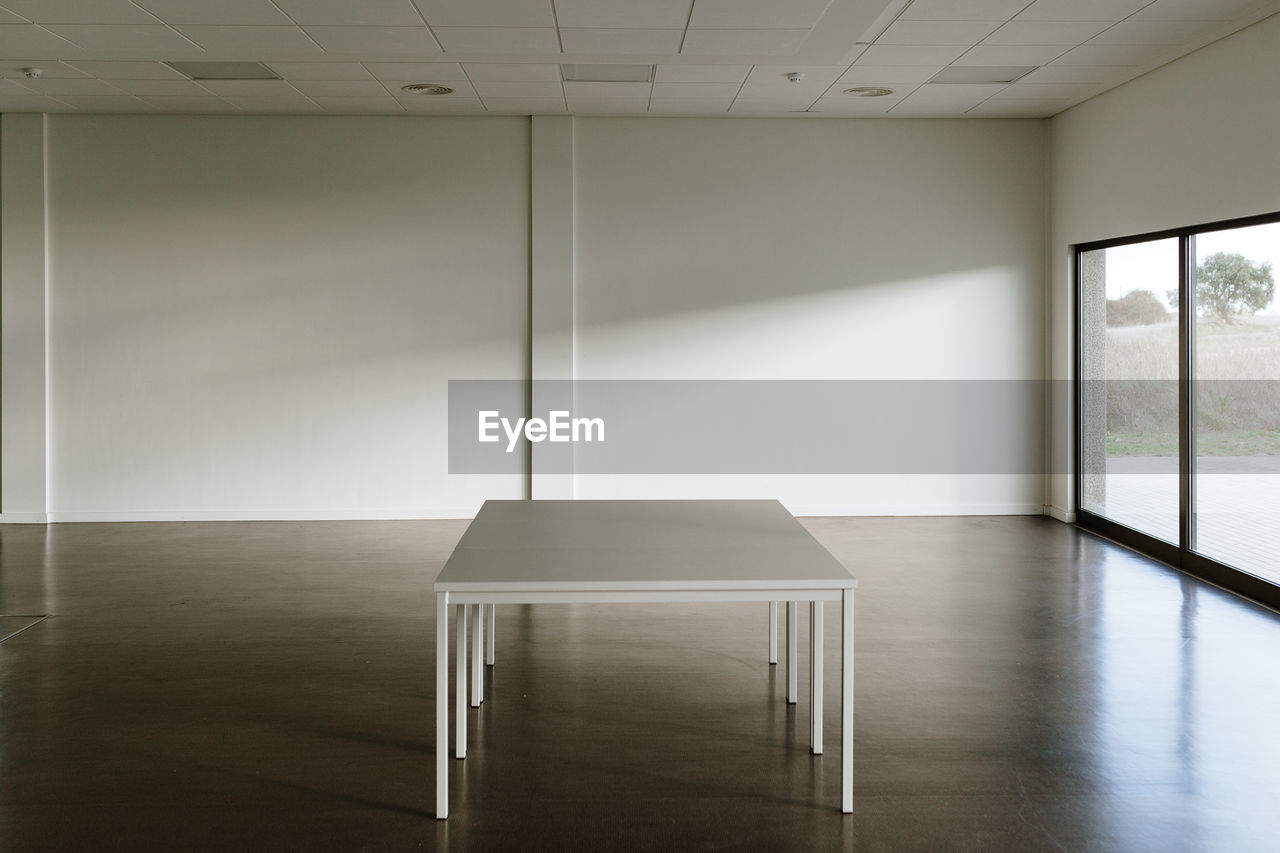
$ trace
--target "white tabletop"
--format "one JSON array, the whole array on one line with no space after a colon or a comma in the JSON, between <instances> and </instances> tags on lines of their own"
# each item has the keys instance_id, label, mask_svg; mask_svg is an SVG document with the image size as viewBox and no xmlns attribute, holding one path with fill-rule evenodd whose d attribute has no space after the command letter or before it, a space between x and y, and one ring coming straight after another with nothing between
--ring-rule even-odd
<instances>
[{"instance_id":1,"label":"white tabletop","mask_svg":"<svg viewBox=\"0 0 1280 853\"><path fill-rule=\"evenodd\" d=\"M482 592L502 590L555 590L852 589L857 581L779 502L771 500L672 500L490 501L486 502L458 544L434 585L435 592Z\"/></svg>"}]
</instances>

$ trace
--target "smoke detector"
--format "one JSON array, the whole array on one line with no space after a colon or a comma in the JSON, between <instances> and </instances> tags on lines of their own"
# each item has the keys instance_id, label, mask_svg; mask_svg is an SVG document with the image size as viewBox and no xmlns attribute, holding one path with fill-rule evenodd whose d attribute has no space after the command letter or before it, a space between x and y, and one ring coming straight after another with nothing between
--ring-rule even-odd
<instances>
[{"instance_id":1,"label":"smoke detector","mask_svg":"<svg viewBox=\"0 0 1280 853\"><path fill-rule=\"evenodd\" d=\"M804 78L804 74L800 72L790 72L785 75L785 77L790 83L795 84L799 83Z\"/></svg>"}]
</instances>

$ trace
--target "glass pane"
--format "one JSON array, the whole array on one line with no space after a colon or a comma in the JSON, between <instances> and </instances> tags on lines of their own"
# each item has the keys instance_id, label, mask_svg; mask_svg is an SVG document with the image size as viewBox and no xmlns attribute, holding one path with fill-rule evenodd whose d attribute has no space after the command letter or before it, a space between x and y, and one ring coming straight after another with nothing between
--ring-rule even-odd
<instances>
[{"instance_id":1,"label":"glass pane","mask_svg":"<svg viewBox=\"0 0 1280 853\"><path fill-rule=\"evenodd\" d=\"M1171 300L1175 300L1178 286L1178 240L1173 238L1085 252L1080 255L1081 307L1081 459L1083 475L1081 505L1084 509L1174 544L1179 543L1178 408L1178 322Z\"/></svg>"},{"instance_id":2,"label":"glass pane","mask_svg":"<svg viewBox=\"0 0 1280 853\"><path fill-rule=\"evenodd\" d=\"M1206 556L1273 581L1280 581L1280 392L1280 301L1276 300L1275 269L1280 263L1280 223L1199 234L1194 239L1193 434L1194 438L1192 548Z\"/></svg>"}]
</instances>

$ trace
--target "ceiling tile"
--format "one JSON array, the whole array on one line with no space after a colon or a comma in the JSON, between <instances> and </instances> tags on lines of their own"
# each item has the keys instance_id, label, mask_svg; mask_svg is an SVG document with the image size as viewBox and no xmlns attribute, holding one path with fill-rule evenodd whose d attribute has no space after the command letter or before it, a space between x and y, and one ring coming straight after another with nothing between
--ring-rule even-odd
<instances>
[{"instance_id":1,"label":"ceiling tile","mask_svg":"<svg viewBox=\"0 0 1280 853\"><path fill-rule=\"evenodd\" d=\"M1016 20L1069 21L1121 21L1148 4L1152 0L1037 0L1016 16Z\"/></svg>"},{"instance_id":2,"label":"ceiling tile","mask_svg":"<svg viewBox=\"0 0 1280 853\"><path fill-rule=\"evenodd\" d=\"M914 0L900 16L900 20L996 21L1004 21L1014 16L1028 5L1028 0Z\"/></svg>"},{"instance_id":3,"label":"ceiling tile","mask_svg":"<svg viewBox=\"0 0 1280 853\"><path fill-rule=\"evenodd\" d=\"M1192 40L1196 35L1205 31L1206 23L1197 21L1125 21L1116 24L1092 39L1091 44L1122 44L1145 45L1151 44L1172 45L1184 44Z\"/></svg>"},{"instance_id":4,"label":"ceiling tile","mask_svg":"<svg viewBox=\"0 0 1280 853\"><path fill-rule=\"evenodd\" d=\"M655 95L650 102L648 113L652 114L667 115L693 115L698 116L728 113L732 98L660 98Z\"/></svg>"},{"instance_id":5,"label":"ceiling tile","mask_svg":"<svg viewBox=\"0 0 1280 853\"><path fill-rule=\"evenodd\" d=\"M722 83L742 83L753 66L747 65L658 65L655 76L655 82Z\"/></svg>"},{"instance_id":6,"label":"ceiling tile","mask_svg":"<svg viewBox=\"0 0 1280 853\"><path fill-rule=\"evenodd\" d=\"M1069 100L1033 100L992 98L977 105L965 113L967 117L1013 118L1046 118L1064 110L1074 103Z\"/></svg>"},{"instance_id":7,"label":"ceiling tile","mask_svg":"<svg viewBox=\"0 0 1280 853\"><path fill-rule=\"evenodd\" d=\"M487 101L491 98L504 99L539 98L563 100L563 91L559 81L474 81L473 85L479 96Z\"/></svg>"},{"instance_id":8,"label":"ceiling tile","mask_svg":"<svg viewBox=\"0 0 1280 853\"><path fill-rule=\"evenodd\" d=\"M956 109L962 112L989 98L1006 88L1006 84L924 84L905 97L899 106L903 107L938 106L948 109Z\"/></svg>"},{"instance_id":9,"label":"ceiling tile","mask_svg":"<svg viewBox=\"0 0 1280 853\"><path fill-rule=\"evenodd\" d=\"M287 80L330 81L370 81L373 77L364 66L357 62L270 62L269 67Z\"/></svg>"},{"instance_id":10,"label":"ceiling tile","mask_svg":"<svg viewBox=\"0 0 1280 853\"><path fill-rule=\"evenodd\" d=\"M564 53L589 54L654 54L673 55L679 52L684 31L677 29L588 29L562 28L560 32Z\"/></svg>"},{"instance_id":11,"label":"ceiling tile","mask_svg":"<svg viewBox=\"0 0 1280 853\"><path fill-rule=\"evenodd\" d=\"M653 99L674 100L703 99L724 99L726 107L731 99L737 95L741 87L741 83L664 83L654 82L652 95Z\"/></svg>"},{"instance_id":12,"label":"ceiling tile","mask_svg":"<svg viewBox=\"0 0 1280 853\"><path fill-rule=\"evenodd\" d=\"M266 97L244 96L229 97L226 99L247 114L301 114L322 112L322 108L309 99L299 95L292 96L270 96Z\"/></svg>"},{"instance_id":13,"label":"ceiling tile","mask_svg":"<svg viewBox=\"0 0 1280 853\"><path fill-rule=\"evenodd\" d=\"M101 54L137 53L170 57L185 56L200 52L200 48L171 28L160 24L144 25L122 25L52 24L47 26L48 30L75 43L86 50Z\"/></svg>"},{"instance_id":14,"label":"ceiling tile","mask_svg":"<svg viewBox=\"0 0 1280 853\"><path fill-rule=\"evenodd\" d=\"M415 56L442 52L429 30L423 26L305 26L305 31L329 53L344 54L355 56Z\"/></svg>"},{"instance_id":15,"label":"ceiling tile","mask_svg":"<svg viewBox=\"0 0 1280 853\"><path fill-rule=\"evenodd\" d=\"M199 84L214 94L222 97L235 96L245 97L250 96L262 97L273 96L295 96L299 93L287 82L282 80L201 80Z\"/></svg>"},{"instance_id":16,"label":"ceiling tile","mask_svg":"<svg viewBox=\"0 0 1280 853\"><path fill-rule=\"evenodd\" d=\"M763 100L744 98L739 98L731 105L730 112L734 114L765 115L782 115L805 111L809 106L811 102L803 100L793 101Z\"/></svg>"},{"instance_id":17,"label":"ceiling tile","mask_svg":"<svg viewBox=\"0 0 1280 853\"><path fill-rule=\"evenodd\" d=\"M985 40L985 44L1002 45L1076 45L1086 41L1113 24L1105 21L1063 22L1018 21L1009 22L993 33Z\"/></svg>"},{"instance_id":18,"label":"ceiling tile","mask_svg":"<svg viewBox=\"0 0 1280 853\"><path fill-rule=\"evenodd\" d=\"M690 28L711 29L812 29L830 4L830 0L697 0L689 23Z\"/></svg>"},{"instance_id":19,"label":"ceiling tile","mask_svg":"<svg viewBox=\"0 0 1280 853\"><path fill-rule=\"evenodd\" d=\"M75 24L158 24L154 17L127 0L6 0L3 4L6 9L36 23Z\"/></svg>"},{"instance_id":20,"label":"ceiling tile","mask_svg":"<svg viewBox=\"0 0 1280 853\"><path fill-rule=\"evenodd\" d=\"M943 65L921 66L880 66L855 64L836 81L847 87L852 86L886 84L922 84L943 69Z\"/></svg>"},{"instance_id":21,"label":"ceiling tile","mask_svg":"<svg viewBox=\"0 0 1280 853\"><path fill-rule=\"evenodd\" d=\"M211 93L196 82L184 79L140 79L132 80L126 79L114 81L116 85L131 95L140 96L149 96L156 95L196 97L207 96Z\"/></svg>"},{"instance_id":22,"label":"ceiling tile","mask_svg":"<svg viewBox=\"0 0 1280 853\"><path fill-rule=\"evenodd\" d=\"M388 94L386 88L376 80L368 77L364 80L328 81L316 80L293 80L293 87L302 94L310 96L351 97L369 96L382 97Z\"/></svg>"},{"instance_id":23,"label":"ceiling tile","mask_svg":"<svg viewBox=\"0 0 1280 853\"><path fill-rule=\"evenodd\" d=\"M1012 84L993 97L1002 99L1007 98L1036 99L1041 100L1075 100L1084 98L1097 93L1103 84L1091 83L1061 83L1057 84L1035 83L1024 83L1019 81Z\"/></svg>"},{"instance_id":24,"label":"ceiling tile","mask_svg":"<svg viewBox=\"0 0 1280 853\"><path fill-rule=\"evenodd\" d=\"M1074 48L1053 62L1059 65L1140 65L1157 59L1163 51L1167 50L1167 46L1151 45L1123 45L1090 43Z\"/></svg>"},{"instance_id":25,"label":"ceiling tile","mask_svg":"<svg viewBox=\"0 0 1280 853\"><path fill-rule=\"evenodd\" d=\"M649 98L651 83L622 83L606 82L566 81L563 86L566 97L572 100L597 100L609 98L627 99L632 98Z\"/></svg>"},{"instance_id":26,"label":"ceiling tile","mask_svg":"<svg viewBox=\"0 0 1280 853\"><path fill-rule=\"evenodd\" d=\"M413 0L431 27L481 27L542 28L556 26L550 0Z\"/></svg>"},{"instance_id":27,"label":"ceiling tile","mask_svg":"<svg viewBox=\"0 0 1280 853\"><path fill-rule=\"evenodd\" d=\"M329 113L338 114L404 114L406 109L394 98L388 96L383 98L359 97L316 97L311 99Z\"/></svg>"},{"instance_id":28,"label":"ceiling tile","mask_svg":"<svg viewBox=\"0 0 1280 853\"><path fill-rule=\"evenodd\" d=\"M155 61L89 61L75 60L68 64L81 71L98 78L140 80L147 79L180 81L185 79L181 74L161 62Z\"/></svg>"},{"instance_id":29,"label":"ceiling tile","mask_svg":"<svg viewBox=\"0 0 1280 853\"><path fill-rule=\"evenodd\" d=\"M1032 83L1101 83L1113 80L1126 79L1135 72L1136 68L1129 66L1095 66L1050 64L1030 73L1019 82Z\"/></svg>"},{"instance_id":30,"label":"ceiling tile","mask_svg":"<svg viewBox=\"0 0 1280 853\"><path fill-rule=\"evenodd\" d=\"M687 32L681 51L682 55L743 55L762 54L770 56L792 54L798 51L810 31L806 29L691 29Z\"/></svg>"},{"instance_id":31,"label":"ceiling tile","mask_svg":"<svg viewBox=\"0 0 1280 853\"><path fill-rule=\"evenodd\" d=\"M1022 66L1047 64L1071 48L1066 45L995 45L981 44L975 46L955 61L953 65L972 66Z\"/></svg>"},{"instance_id":32,"label":"ceiling tile","mask_svg":"<svg viewBox=\"0 0 1280 853\"><path fill-rule=\"evenodd\" d=\"M214 3L207 0L133 0L137 4L169 24L273 25L288 25L291 21L269 0L218 0Z\"/></svg>"},{"instance_id":33,"label":"ceiling tile","mask_svg":"<svg viewBox=\"0 0 1280 853\"><path fill-rule=\"evenodd\" d=\"M410 95L396 100L406 113L417 115L459 115L482 114L486 112L484 106L475 98L462 100L455 99L438 101L430 98L414 98Z\"/></svg>"},{"instance_id":34,"label":"ceiling tile","mask_svg":"<svg viewBox=\"0 0 1280 853\"><path fill-rule=\"evenodd\" d=\"M841 116L881 116L905 97L909 92L896 93L881 97L859 97L836 94L824 97L812 105L811 109L820 113Z\"/></svg>"},{"instance_id":35,"label":"ceiling tile","mask_svg":"<svg viewBox=\"0 0 1280 853\"><path fill-rule=\"evenodd\" d=\"M1235 19L1257 5L1256 0L1158 0L1134 14L1133 20L1178 20L1227 21Z\"/></svg>"},{"instance_id":36,"label":"ceiling tile","mask_svg":"<svg viewBox=\"0 0 1280 853\"><path fill-rule=\"evenodd\" d=\"M583 115L601 115L610 116L619 115L642 114L647 112L649 103L648 99L608 99L604 100L588 99L570 100L569 107L571 113Z\"/></svg>"},{"instance_id":37,"label":"ceiling tile","mask_svg":"<svg viewBox=\"0 0 1280 853\"><path fill-rule=\"evenodd\" d=\"M20 24L25 23L29 23L29 20L24 17L0 8L0 23L15 23Z\"/></svg>"},{"instance_id":38,"label":"ceiling tile","mask_svg":"<svg viewBox=\"0 0 1280 853\"><path fill-rule=\"evenodd\" d=\"M560 28L617 28L674 29L683 30L688 22L693 0L649 0L639 4L632 0L555 0L556 17Z\"/></svg>"},{"instance_id":39,"label":"ceiling tile","mask_svg":"<svg viewBox=\"0 0 1280 853\"><path fill-rule=\"evenodd\" d=\"M89 74L69 64L54 60L9 59L0 61L0 78L25 78L25 68L40 68L42 77L79 78L98 75Z\"/></svg>"},{"instance_id":40,"label":"ceiling tile","mask_svg":"<svg viewBox=\"0 0 1280 853\"><path fill-rule=\"evenodd\" d=\"M567 108L563 97L555 98L496 98L484 97L484 103L489 111L513 114L534 114L560 112L565 112Z\"/></svg>"},{"instance_id":41,"label":"ceiling tile","mask_svg":"<svg viewBox=\"0 0 1280 853\"><path fill-rule=\"evenodd\" d=\"M34 24L0 24L0 55L10 56L45 53L51 55L64 55L78 47L74 43Z\"/></svg>"},{"instance_id":42,"label":"ceiling tile","mask_svg":"<svg viewBox=\"0 0 1280 853\"><path fill-rule=\"evenodd\" d=\"M54 96L69 95L110 95L119 96L127 94L124 90L105 81L91 78L42 78L22 81L24 87L38 94Z\"/></svg>"},{"instance_id":43,"label":"ceiling tile","mask_svg":"<svg viewBox=\"0 0 1280 853\"><path fill-rule=\"evenodd\" d=\"M474 27L436 27L435 34L446 52L457 53L560 54L560 47L555 28Z\"/></svg>"},{"instance_id":44,"label":"ceiling tile","mask_svg":"<svg viewBox=\"0 0 1280 853\"><path fill-rule=\"evenodd\" d=\"M513 63L464 63L466 73L472 81L549 82L559 82L561 77L559 64L541 63L535 64Z\"/></svg>"},{"instance_id":45,"label":"ceiling tile","mask_svg":"<svg viewBox=\"0 0 1280 853\"><path fill-rule=\"evenodd\" d=\"M247 59L260 61L267 60L301 59L324 56L322 49L297 26L234 26L212 25L183 25L176 28L220 60Z\"/></svg>"},{"instance_id":46,"label":"ceiling tile","mask_svg":"<svg viewBox=\"0 0 1280 853\"><path fill-rule=\"evenodd\" d=\"M463 71L462 66L457 63L438 62L434 63L400 62L364 62L363 66L379 80L415 80L427 82L434 81L467 81L467 76Z\"/></svg>"},{"instance_id":47,"label":"ceiling tile","mask_svg":"<svg viewBox=\"0 0 1280 853\"><path fill-rule=\"evenodd\" d=\"M0 113L33 113L56 112L69 109L69 106L50 97L32 95L10 94L0 94Z\"/></svg>"},{"instance_id":48,"label":"ceiling tile","mask_svg":"<svg viewBox=\"0 0 1280 853\"><path fill-rule=\"evenodd\" d=\"M169 112L192 114L239 113L240 109L223 99L214 96L197 97L148 96L140 99L144 102L162 111Z\"/></svg>"},{"instance_id":49,"label":"ceiling tile","mask_svg":"<svg viewBox=\"0 0 1280 853\"><path fill-rule=\"evenodd\" d=\"M67 95L57 97L57 100L67 104L77 111L97 113L113 113L122 114L154 112L155 108L141 99L126 95Z\"/></svg>"},{"instance_id":50,"label":"ceiling tile","mask_svg":"<svg viewBox=\"0 0 1280 853\"><path fill-rule=\"evenodd\" d=\"M999 26L998 22L984 21L900 21L891 25L876 41L876 45L971 45L983 39Z\"/></svg>"},{"instance_id":51,"label":"ceiling tile","mask_svg":"<svg viewBox=\"0 0 1280 853\"><path fill-rule=\"evenodd\" d=\"M356 3L349 0L273 0L295 23L302 25L358 26L396 27L407 26L421 26L424 22L410 0L360 0Z\"/></svg>"},{"instance_id":52,"label":"ceiling tile","mask_svg":"<svg viewBox=\"0 0 1280 853\"><path fill-rule=\"evenodd\" d=\"M965 51L965 47L949 45L907 46L883 45L871 45L858 59L856 65L887 66L900 65L923 66L944 66L951 63Z\"/></svg>"}]
</instances>

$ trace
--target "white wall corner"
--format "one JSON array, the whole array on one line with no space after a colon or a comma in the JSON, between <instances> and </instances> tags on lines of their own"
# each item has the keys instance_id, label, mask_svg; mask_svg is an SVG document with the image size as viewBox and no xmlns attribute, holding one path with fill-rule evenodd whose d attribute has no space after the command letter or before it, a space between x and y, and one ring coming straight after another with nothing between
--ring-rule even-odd
<instances>
[{"instance_id":1,"label":"white wall corner","mask_svg":"<svg viewBox=\"0 0 1280 853\"><path fill-rule=\"evenodd\" d=\"M1076 522L1076 514L1072 512L1053 505L1045 505L1043 509L1045 515L1065 523L1072 524Z\"/></svg>"}]
</instances>

